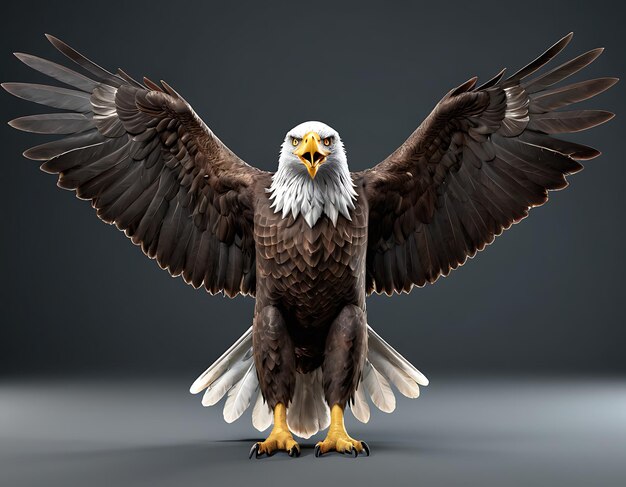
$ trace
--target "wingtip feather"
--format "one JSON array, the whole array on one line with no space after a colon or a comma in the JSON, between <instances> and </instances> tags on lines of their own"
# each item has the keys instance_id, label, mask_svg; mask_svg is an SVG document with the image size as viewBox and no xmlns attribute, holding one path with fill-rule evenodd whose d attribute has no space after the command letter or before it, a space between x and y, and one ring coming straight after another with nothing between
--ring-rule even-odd
<instances>
[{"instance_id":1,"label":"wingtip feather","mask_svg":"<svg viewBox=\"0 0 626 487\"><path fill-rule=\"evenodd\" d=\"M571 41L574 35L574 31L570 31L569 33L564 36L555 43L552 45L550 49L557 48L555 47L559 46L559 51L565 48Z\"/></svg>"},{"instance_id":2,"label":"wingtip feather","mask_svg":"<svg viewBox=\"0 0 626 487\"><path fill-rule=\"evenodd\" d=\"M22 156L27 159L32 160L39 160L31 155L32 153L32 149L34 148L30 148L22 152Z\"/></svg>"},{"instance_id":3,"label":"wingtip feather","mask_svg":"<svg viewBox=\"0 0 626 487\"><path fill-rule=\"evenodd\" d=\"M182 98L177 91L173 89L168 83L163 80L160 80L161 85L163 86L166 92L172 96L179 98Z\"/></svg>"},{"instance_id":4,"label":"wingtip feather","mask_svg":"<svg viewBox=\"0 0 626 487\"><path fill-rule=\"evenodd\" d=\"M556 50L555 55L557 54L565 48L571 41L574 35L573 31L564 36L558 41L549 48L546 52L553 52L553 50Z\"/></svg>"},{"instance_id":5,"label":"wingtip feather","mask_svg":"<svg viewBox=\"0 0 626 487\"><path fill-rule=\"evenodd\" d=\"M53 46L58 48L58 45L65 45L65 43L58 38L50 34L46 33L44 34L46 38Z\"/></svg>"},{"instance_id":6,"label":"wingtip feather","mask_svg":"<svg viewBox=\"0 0 626 487\"><path fill-rule=\"evenodd\" d=\"M148 78L144 76L143 79L144 85L150 90L158 92L163 92L163 90L154 82Z\"/></svg>"},{"instance_id":7,"label":"wingtip feather","mask_svg":"<svg viewBox=\"0 0 626 487\"><path fill-rule=\"evenodd\" d=\"M590 148L591 150L587 153L586 153L582 156L577 156L577 154L575 153L571 155L572 158L578 161L582 160L587 161L594 159L602 155L602 152L596 149L592 148Z\"/></svg>"},{"instance_id":8,"label":"wingtip feather","mask_svg":"<svg viewBox=\"0 0 626 487\"><path fill-rule=\"evenodd\" d=\"M474 76L469 79L451 91L448 96L450 97L455 96L459 94L464 93L473 89L477 82L478 78L477 76Z\"/></svg>"},{"instance_id":9,"label":"wingtip feather","mask_svg":"<svg viewBox=\"0 0 626 487\"><path fill-rule=\"evenodd\" d=\"M555 43L546 50L538 57L525 66L520 69L508 78L506 82L518 82L523 79L532 74L545 65L558 55L569 43L573 37L574 33L570 32Z\"/></svg>"}]
</instances>

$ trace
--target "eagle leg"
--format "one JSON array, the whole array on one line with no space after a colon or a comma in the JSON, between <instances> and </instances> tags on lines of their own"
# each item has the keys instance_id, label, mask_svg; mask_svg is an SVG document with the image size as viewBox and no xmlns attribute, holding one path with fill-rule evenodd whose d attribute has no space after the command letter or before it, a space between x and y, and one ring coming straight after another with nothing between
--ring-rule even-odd
<instances>
[{"instance_id":1,"label":"eagle leg","mask_svg":"<svg viewBox=\"0 0 626 487\"><path fill-rule=\"evenodd\" d=\"M255 443L250 450L250 459L254 455L258 457L264 454L269 456L280 450L287 451L290 456L300 456L300 447L293 437L287 425L286 406L292 400L295 384L295 351L284 320L279 310L274 306L269 305L262 308L255 316L253 327L253 350L256 369L262 394L268 405L273 410L274 418L274 426L268 438L262 442Z\"/></svg>"},{"instance_id":2,"label":"eagle leg","mask_svg":"<svg viewBox=\"0 0 626 487\"><path fill-rule=\"evenodd\" d=\"M285 405L289 404L293 396L295 385L296 363L294 347L285 322L279 310L274 306L269 305L262 308L255 316L253 326L253 350L255 365L262 394L269 407L273 410L279 402Z\"/></svg>"},{"instance_id":3,"label":"eagle leg","mask_svg":"<svg viewBox=\"0 0 626 487\"><path fill-rule=\"evenodd\" d=\"M367 322L365 313L363 309L354 305L349 305L344 307L329 328L322 367L325 398L331 409L331 422L327 436L325 440L317 443L315 449L316 457L331 451L356 455L362 453L369 455L369 448L366 443L354 439L348 435L344 423L344 412L347 402L353 397L362 373L367 353Z\"/></svg>"},{"instance_id":4,"label":"eagle leg","mask_svg":"<svg viewBox=\"0 0 626 487\"><path fill-rule=\"evenodd\" d=\"M266 440L262 442L258 442L253 445L250 451L249 457L250 459L254 454L257 458L265 454L269 457L277 451L282 450L286 451L292 457L296 457L300 456L300 446L294 439L288 428L286 418L286 406L282 403L278 403L274 408L274 426L270 434Z\"/></svg>"}]
</instances>

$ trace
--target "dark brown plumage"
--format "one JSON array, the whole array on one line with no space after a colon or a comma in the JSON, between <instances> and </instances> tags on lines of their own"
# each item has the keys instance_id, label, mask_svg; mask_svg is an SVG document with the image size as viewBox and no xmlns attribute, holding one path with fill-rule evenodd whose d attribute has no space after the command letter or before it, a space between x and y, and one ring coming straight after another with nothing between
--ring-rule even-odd
<instances>
[{"instance_id":1,"label":"dark brown plumage","mask_svg":"<svg viewBox=\"0 0 626 487\"><path fill-rule=\"evenodd\" d=\"M363 415L361 378L378 406L384 408L388 379L410 396L423 376L367 327L365 303L366 294L404 292L446 275L494 240L502 231L527 216L530 208L546 203L549 191L566 187L565 177L582 169L580 162L600 155L595 149L552 137L556 134L581 131L609 120L613 114L598 110L557 111L602 92L618 81L611 77L554 87L595 60L603 50L592 50L533 78L529 77L559 53L571 40L571 33L506 80L501 73L477 89L475 77L448 93L406 142L375 168L350 175L357 195L349 215L339 214L336 223L325 213L312 224L302 216L275 210L268 191L274 175L247 165L224 145L170 86L145 79L142 85L120 70L115 75L96 65L59 40L48 35L51 44L86 71L87 76L36 56L16 54L22 62L72 88L6 82L3 87L13 95L67 112L23 117L9 123L18 130L66 136L25 151L26 158L43 161L42 170L59 175L59 187L74 190L79 198L90 200L102 220L115 225L163 268L196 287L232 296L247 294L257 297L252 337L256 373L263 398L275 412L275 421L284 421L284 406L290 405L303 373L314 383L319 369L327 405L345 408L353 399ZM233 418L249 405L254 379L232 367L236 357L245 357L246 336L232 350L243 347L241 355L227 355L199 379L201 388L236 394ZM279 431L271 446L267 443L259 449L283 448L295 453L293 442ZM342 433L342 441L358 451L368 450ZM320 448L349 448L335 441ZM323 147L308 162L323 156ZM228 375L231 370L231 382L218 382Z\"/></svg>"},{"instance_id":2,"label":"dark brown plumage","mask_svg":"<svg viewBox=\"0 0 626 487\"><path fill-rule=\"evenodd\" d=\"M300 217L294 220L291 215L283 219L271 209L267 193L258 192L254 230L257 247L257 281L255 315L255 329L259 327L259 316L268 313L280 317L281 327L290 337L290 347L295 356L295 362L285 369L285 375L292 376L294 372L307 373L323 365L324 382L331 384L336 373L335 367L345 368L347 359L353 376L348 379L356 382L361 371L365 349L361 346L348 349L352 352L335 365L327 360L332 354L324 353L336 335L338 341L343 332L334 329L345 327L345 318L339 315L351 305L362 312L357 323L365 334L365 302L364 273L367 230L367 209L365 200L358 202L350 221L340 215L335 227L326 219L320 221L312 228ZM265 373L275 376L283 372L265 366L266 352L255 332L255 358L262 385ZM291 398L291 382L285 381L285 386L264 394L271 408L279 401L288 403ZM342 392L342 404L346 403L355 388L351 387ZM328 391L332 396L336 391Z\"/></svg>"},{"instance_id":3,"label":"dark brown plumage","mask_svg":"<svg viewBox=\"0 0 626 487\"><path fill-rule=\"evenodd\" d=\"M570 33L534 61L507 79L502 81L502 73L479 88L474 88L476 78L471 79L448 94L403 145L373 169L360 173L370 207L370 225L367 260L367 292L388 293L409 291L413 285L422 286L455 269L509 227L527 216L529 209L547 202L549 190L563 189L567 184L565 177L583 168L579 161L596 157L600 153L592 148L554 138L553 134L581 131L602 123L613 117L611 112L592 110L558 112L554 110L594 96L612 86L618 79L602 78L557 88L551 86L584 68L601 54L601 49L592 50L534 79L526 79L561 51L573 37Z\"/></svg>"}]
</instances>

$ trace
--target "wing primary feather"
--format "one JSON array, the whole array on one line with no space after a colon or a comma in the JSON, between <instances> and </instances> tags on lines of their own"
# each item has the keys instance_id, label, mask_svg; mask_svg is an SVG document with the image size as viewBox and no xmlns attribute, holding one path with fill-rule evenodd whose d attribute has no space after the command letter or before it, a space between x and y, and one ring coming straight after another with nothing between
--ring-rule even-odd
<instances>
[{"instance_id":1,"label":"wing primary feather","mask_svg":"<svg viewBox=\"0 0 626 487\"><path fill-rule=\"evenodd\" d=\"M503 77L506 71L506 68L503 68L502 70L489 80L478 87L477 86L476 91L484 90L492 87L498 84Z\"/></svg>"},{"instance_id":2,"label":"wing primary feather","mask_svg":"<svg viewBox=\"0 0 626 487\"><path fill-rule=\"evenodd\" d=\"M14 128L22 131L43 134L72 134L86 131L95 128L93 121L82 114L74 113L55 113L51 114L45 114L24 116L10 121L9 125Z\"/></svg>"},{"instance_id":3,"label":"wing primary feather","mask_svg":"<svg viewBox=\"0 0 626 487\"><path fill-rule=\"evenodd\" d=\"M95 127L87 132L83 132L50 142L27 149L22 155L30 160L45 161L51 159L64 153L77 148L81 148L106 141L106 139Z\"/></svg>"},{"instance_id":4,"label":"wing primary feather","mask_svg":"<svg viewBox=\"0 0 626 487\"><path fill-rule=\"evenodd\" d=\"M448 96L451 97L455 96L462 93L469 91L474 88L477 82L478 77L474 76L451 91Z\"/></svg>"},{"instance_id":5,"label":"wing primary feather","mask_svg":"<svg viewBox=\"0 0 626 487\"><path fill-rule=\"evenodd\" d=\"M105 69L93 62L59 39L49 34L45 34L46 37L51 44L64 55L85 69L99 78L104 80L116 87L118 87L123 83L122 79L114 75Z\"/></svg>"},{"instance_id":6,"label":"wing primary feather","mask_svg":"<svg viewBox=\"0 0 626 487\"><path fill-rule=\"evenodd\" d=\"M545 147L560 153L565 154L576 160L589 160L599 156L601 152L591 147L569 141L559 139L530 130L526 130L517 137L525 142L542 147Z\"/></svg>"},{"instance_id":7,"label":"wing primary feather","mask_svg":"<svg viewBox=\"0 0 626 487\"><path fill-rule=\"evenodd\" d=\"M133 85L138 88L144 88L142 84L137 81L133 78L121 68L118 68L117 73L119 76L129 83Z\"/></svg>"},{"instance_id":8,"label":"wing primary feather","mask_svg":"<svg viewBox=\"0 0 626 487\"><path fill-rule=\"evenodd\" d=\"M124 139L108 139L103 142L99 142L85 147L79 147L61 154L45 162L41 167L42 170L49 173L60 173L78 166L90 166L94 165L98 166L101 161L117 151L126 144ZM90 161L94 162L91 164L86 164Z\"/></svg>"},{"instance_id":9,"label":"wing primary feather","mask_svg":"<svg viewBox=\"0 0 626 487\"><path fill-rule=\"evenodd\" d=\"M565 36L549 48L537 58L516 72L507 79L504 86L508 86L516 84L524 78L535 72L561 52L569 43L573 37L573 32L571 32Z\"/></svg>"},{"instance_id":10,"label":"wing primary feather","mask_svg":"<svg viewBox=\"0 0 626 487\"><path fill-rule=\"evenodd\" d=\"M543 113L554 110L579 102L589 99L605 91L617 83L618 79L606 77L581 82L559 87L548 91L543 91L530 96L530 102L529 109L530 113Z\"/></svg>"},{"instance_id":11,"label":"wing primary feather","mask_svg":"<svg viewBox=\"0 0 626 487\"><path fill-rule=\"evenodd\" d=\"M28 83L2 83L2 87L8 92L17 97L35 103L55 108L85 113L91 112L92 108L90 100L90 94L85 92L52 86Z\"/></svg>"},{"instance_id":12,"label":"wing primary feather","mask_svg":"<svg viewBox=\"0 0 626 487\"><path fill-rule=\"evenodd\" d=\"M143 81L146 87L153 91L159 92L163 92L162 88L148 78L144 76Z\"/></svg>"},{"instance_id":13,"label":"wing primary feather","mask_svg":"<svg viewBox=\"0 0 626 487\"><path fill-rule=\"evenodd\" d=\"M604 50L603 48L599 48L587 52L576 57L537 77L527 81L522 81L521 85L528 94L531 94L542 90L559 82L576 73L591 63L601 55Z\"/></svg>"},{"instance_id":14,"label":"wing primary feather","mask_svg":"<svg viewBox=\"0 0 626 487\"><path fill-rule=\"evenodd\" d=\"M90 93L98 86L98 82L91 79L66 67L48 60L33 55L22 53L14 53L15 56L22 62L33 69L59 81L65 84L81 90L85 92Z\"/></svg>"},{"instance_id":15,"label":"wing primary feather","mask_svg":"<svg viewBox=\"0 0 626 487\"><path fill-rule=\"evenodd\" d=\"M178 93L166 82L162 80L160 80L160 82L167 93L176 98L182 99L182 98L179 93Z\"/></svg>"},{"instance_id":16,"label":"wing primary feather","mask_svg":"<svg viewBox=\"0 0 626 487\"><path fill-rule=\"evenodd\" d=\"M531 118L528 127L529 129L550 134L579 132L596 126L606 122L615 116L612 112L601 110L579 110L575 111L551 112L543 114L537 114Z\"/></svg>"}]
</instances>

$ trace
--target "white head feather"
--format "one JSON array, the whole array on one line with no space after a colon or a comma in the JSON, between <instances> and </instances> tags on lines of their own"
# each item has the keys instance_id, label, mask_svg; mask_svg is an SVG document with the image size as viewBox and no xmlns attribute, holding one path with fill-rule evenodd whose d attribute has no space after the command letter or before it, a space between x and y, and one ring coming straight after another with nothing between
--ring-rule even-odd
<instances>
[{"instance_id":1,"label":"white head feather","mask_svg":"<svg viewBox=\"0 0 626 487\"><path fill-rule=\"evenodd\" d=\"M283 218L291 213L294 219L301 214L309 226L313 227L323 213L336 225L339 214L350 220L350 210L354 209L357 195L348 167L344 146L337 132L323 122L309 121L296 126L288 132L281 147L278 170L273 176L271 186L266 191L270 192L271 206L275 213L281 213ZM306 168L293 151L292 139L301 139L311 131L316 132L321 139L330 138L330 146L326 147L330 152L325 161L319 168L314 179L310 176Z\"/></svg>"}]
</instances>

